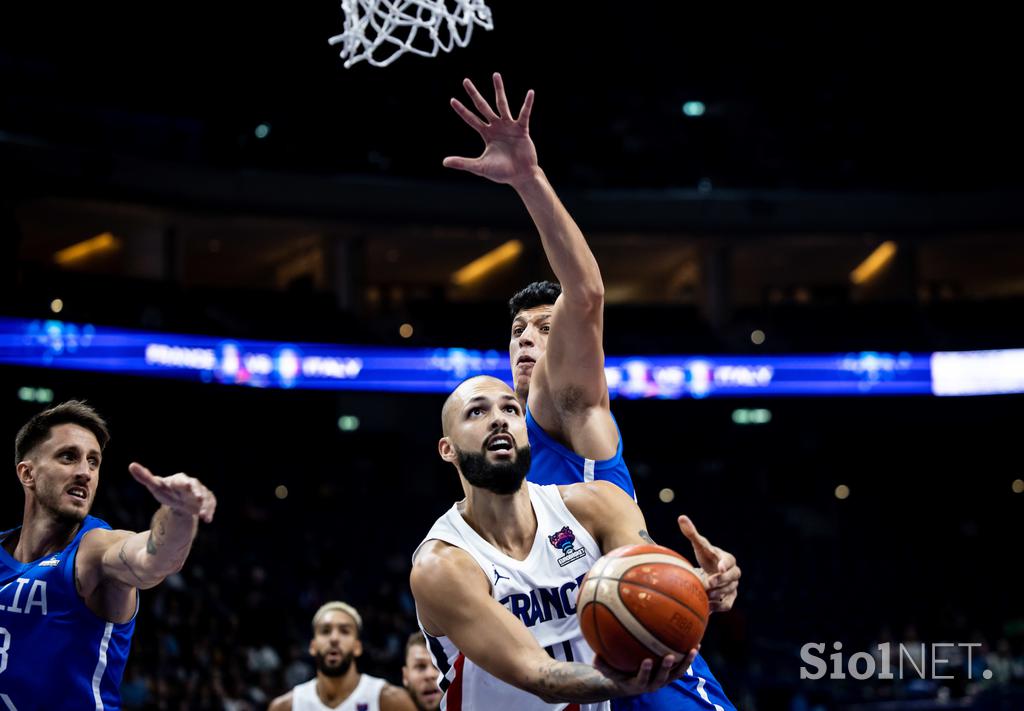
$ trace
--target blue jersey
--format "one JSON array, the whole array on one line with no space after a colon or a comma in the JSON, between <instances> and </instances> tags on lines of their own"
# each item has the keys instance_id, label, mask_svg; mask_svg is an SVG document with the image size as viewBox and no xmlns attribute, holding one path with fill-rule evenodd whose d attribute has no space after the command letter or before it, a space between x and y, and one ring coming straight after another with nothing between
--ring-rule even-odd
<instances>
[{"instance_id":1,"label":"blue jersey","mask_svg":"<svg viewBox=\"0 0 1024 711\"><path fill-rule=\"evenodd\" d=\"M108 622L95 615L77 593L74 575L75 557L84 534L96 528L109 529L109 524L88 515L74 539L65 549L35 561L20 564L0 546L0 711L115 710L121 708L119 691L135 621L119 624ZM0 533L1 542L16 529Z\"/></svg>"},{"instance_id":2,"label":"blue jersey","mask_svg":"<svg viewBox=\"0 0 1024 711\"><path fill-rule=\"evenodd\" d=\"M603 480L614 483L635 499L635 493L630 474L622 456L623 447L621 433L615 455L611 459L596 461L582 457L556 441L541 428L527 406L526 419L531 450L531 468L527 478L531 482L541 485L555 484L562 485L588 481Z\"/></svg>"},{"instance_id":3,"label":"blue jersey","mask_svg":"<svg viewBox=\"0 0 1024 711\"><path fill-rule=\"evenodd\" d=\"M583 458L556 441L541 428L527 407L526 418L531 449L531 468L527 478L533 483L565 485L596 480L605 480L614 483L635 499L635 493L631 477L622 456L623 449L621 433L615 455L611 459L599 461ZM665 711L681 709L699 709L703 711L735 711L735 707L730 703L702 657L698 655L685 676L653 693L640 696L612 699L612 711Z\"/></svg>"}]
</instances>

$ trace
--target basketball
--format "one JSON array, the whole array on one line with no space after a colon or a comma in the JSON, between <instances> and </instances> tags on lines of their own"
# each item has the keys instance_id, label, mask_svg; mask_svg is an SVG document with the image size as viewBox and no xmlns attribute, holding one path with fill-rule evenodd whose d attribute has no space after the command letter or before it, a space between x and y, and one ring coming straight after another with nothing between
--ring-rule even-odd
<instances>
[{"instance_id":1,"label":"basketball","mask_svg":"<svg viewBox=\"0 0 1024 711\"><path fill-rule=\"evenodd\" d=\"M657 666L664 655L673 654L680 660L702 640L709 613L709 602L702 583L684 557L668 548L651 544L635 544L618 548L601 557L582 581L577 603L577 613L584 637L594 651L610 666L623 672L635 673L644 659L652 658Z\"/></svg>"}]
</instances>

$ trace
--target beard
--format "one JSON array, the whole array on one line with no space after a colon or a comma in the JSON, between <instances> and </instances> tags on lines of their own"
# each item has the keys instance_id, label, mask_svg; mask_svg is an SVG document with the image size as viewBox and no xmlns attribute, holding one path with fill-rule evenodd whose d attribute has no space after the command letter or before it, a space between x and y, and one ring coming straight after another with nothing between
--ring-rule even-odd
<instances>
[{"instance_id":1,"label":"beard","mask_svg":"<svg viewBox=\"0 0 1024 711\"><path fill-rule=\"evenodd\" d=\"M486 453L476 453L464 452L456 448L460 470L467 480L472 486L485 489L499 495L509 495L518 491L530 468L531 460L530 446L517 448L515 458L508 462L494 463L487 460Z\"/></svg>"},{"instance_id":2,"label":"beard","mask_svg":"<svg viewBox=\"0 0 1024 711\"><path fill-rule=\"evenodd\" d=\"M325 653L316 653L314 656L314 663L317 671L329 677L340 677L347 673L354 660L354 653L350 652L342 657L340 661L335 665L327 664Z\"/></svg>"},{"instance_id":3,"label":"beard","mask_svg":"<svg viewBox=\"0 0 1024 711\"><path fill-rule=\"evenodd\" d=\"M45 483L40 480L40 486L36 487L35 495L38 502L41 507L52 514L56 521L69 526L81 524L91 509L91 503L82 509L62 506L64 490L54 483Z\"/></svg>"}]
</instances>

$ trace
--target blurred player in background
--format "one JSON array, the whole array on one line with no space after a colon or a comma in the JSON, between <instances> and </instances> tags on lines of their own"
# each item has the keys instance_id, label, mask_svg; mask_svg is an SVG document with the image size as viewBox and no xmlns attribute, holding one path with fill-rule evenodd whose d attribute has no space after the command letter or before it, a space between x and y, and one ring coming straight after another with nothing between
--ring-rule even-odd
<instances>
[{"instance_id":1,"label":"blurred player in background","mask_svg":"<svg viewBox=\"0 0 1024 711\"><path fill-rule=\"evenodd\" d=\"M268 711L417 711L412 698L404 689L391 685L386 680L358 672L356 660L363 652L360 636L362 624L361 616L352 606L339 601L325 603L315 614L312 623L313 636L308 651L314 659L317 676L272 701Z\"/></svg>"},{"instance_id":2,"label":"blurred player in background","mask_svg":"<svg viewBox=\"0 0 1024 711\"><path fill-rule=\"evenodd\" d=\"M412 696L419 711L435 711L439 709L442 696L438 683L439 671L434 665L427 649L426 640L422 632L417 631L411 634L407 642L405 653L405 662L402 669L403 685Z\"/></svg>"},{"instance_id":3,"label":"blurred player in background","mask_svg":"<svg viewBox=\"0 0 1024 711\"><path fill-rule=\"evenodd\" d=\"M216 506L215 496L197 480L182 473L161 479L136 462L129 466L130 473L161 505L153 517L149 531L112 530L107 523L90 515L98 486L103 453L110 438L106 422L93 408L80 401L67 401L34 416L18 431L15 441L16 472L25 497L23 525L0 534L0 708L4 711L110 709L120 708L120 687L139 604L139 590L152 588L183 567L191 548L200 520L211 523Z\"/></svg>"},{"instance_id":4,"label":"blurred player in background","mask_svg":"<svg viewBox=\"0 0 1024 711\"><path fill-rule=\"evenodd\" d=\"M603 330L604 287L599 267L583 235L541 170L528 127L535 93L528 91L518 117L512 116L500 74L493 74L496 111L467 78L463 84L479 116L455 99L450 100L454 111L484 139L484 151L478 158L446 157L443 165L512 186L523 201L540 234L543 249L560 284L548 282L532 283L509 300L513 322L509 347L515 391L524 404L534 460L528 479L538 484L563 484L599 480L610 481L635 498L634 486L622 455L622 440L610 408L610 399L604 369ZM699 656L683 678L657 693L643 698L616 700L615 709L734 709L704 660ZM737 593L740 571L733 556L708 544L687 517L680 517L680 527L693 544L697 562L708 576L706 583L713 612L731 609Z\"/></svg>"}]
</instances>

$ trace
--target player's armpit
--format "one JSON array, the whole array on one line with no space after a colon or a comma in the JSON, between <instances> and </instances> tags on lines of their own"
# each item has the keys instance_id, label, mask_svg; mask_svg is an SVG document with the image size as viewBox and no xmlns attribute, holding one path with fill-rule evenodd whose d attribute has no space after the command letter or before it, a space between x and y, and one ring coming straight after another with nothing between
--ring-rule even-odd
<instances>
[{"instance_id":1,"label":"player's armpit","mask_svg":"<svg viewBox=\"0 0 1024 711\"><path fill-rule=\"evenodd\" d=\"M403 688L388 684L382 689L379 701L381 711L418 711L415 703L408 691Z\"/></svg>"}]
</instances>

